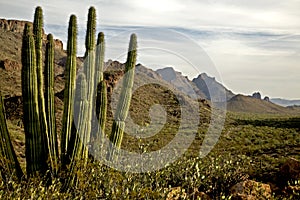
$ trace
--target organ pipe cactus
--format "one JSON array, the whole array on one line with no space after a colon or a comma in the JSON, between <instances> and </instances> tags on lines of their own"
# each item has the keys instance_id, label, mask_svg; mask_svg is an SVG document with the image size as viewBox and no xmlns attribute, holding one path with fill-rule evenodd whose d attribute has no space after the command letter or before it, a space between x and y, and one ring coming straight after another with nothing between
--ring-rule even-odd
<instances>
[{"instance_id":1,"label":"organ pipe cactus","mask_svg":"<svg viewBox=\"0 0 300 200\"><path fill-rule=\"evenodd\" d=\"M43 56L42 51L43 29L43 13L42 8L38 6L35 11L33 26L33 32L35 44L36 62L37 77L38 95L38 104L40 113L39 114L40 127L41 131L40 133L42 138L43 145L44 151L44 158L45 156L47 160L48 158L48 144L47 140L49 140L48 130L47 125L45 107L44 91L43 70Z\"/></svg>"},{"instance_id":2,"label":"organ pipe cactus","mask_svg":"<svg viewBox=\"0 0 300 200\"><path fill-rule=\"evenodd\" d=\"M37 80L37 76L36 57L34 40L30 25L27 23L25 26L23 35L22 52L22 92L24 116L25 143L26 147L25 151L26 155L26 170L29 177L36 172L40 172L44 173L47 168L46 158L44 154L44 143L41 130L39 113L40 111L38 105L38 96L39 96Z\"/></svg>"},{"instance_id":3,"label":"organ pipe cactus","mask_svg":"<svg viewBox=\"0 0 300 200\"><path fill-rule=\"evenodd\" d=\"M76 79L76 67L77 35L77 20L75 15L71 15L69 22L68 34L67 51L67 59L65 69L65 78L64 103L63 120L61 138L61 150L62 166L66 166L70 157L68 154L69 142L71 138L72 132L74 108L75 87Z\"/></svg>"},{"instance_id":4,"label":"organ pipe cactus","mask_svg":"<svg viewBox=\"0 0 300 200\"><path fill-rule=\"evenodd\" d=\"M53 37L50 33L47 37L46 51L45 62L45 100L46 116L48 131L48 135L49 137L47 141L48 141L49 152L51 167L53 172L57 174L58 166L58 147L56 130L55 117L55 113L54 80L54 50Z\"/></svg>"},{"instance_id":5,"label":"organ pipe cactus","mask_svg":"<svg viewBox=\"0 0 300 200\"><path fill-rule=\"evenodd\" d=\"M107 90L105 82L103 79L104 64L105 64L104 60L105 52L105 45L104 34L105 33L101 32L98 34L96 50L96 61L95 86L97 92L96 99L96 104L95 106L97 119L96 123L98 123L97 130L94 131L93 136L93 141L92 145L93 145L92 149L94 149L94 155L98 154L101 148L103 140L105 135L104 134L106 117L107 109Z\"/></svg>"},{"instance_id":6,"label":"organ pipe cactus","mask_svg":"<svg viewBox=\"0 0 300 200\"><path fill-rule=\"evenodd\" d=\"M95 7L89 8L86 37L86 48L83 73L79 73L77 89L76 84L77 21L75 15L71 15L68 30L67 57L65 71L64 109L63 114L61 140L61 161L62 169L69 169L70 174L69 178L65 179L68 186L76 181L76 174L75 169L79 160L87 163L89 150L86 145L90 143L91 137L94 137L97 146L97 150L101 150L99 145L103 142L107 108L107 94L105 81L103 80L104 62L104 50L105 52L104 35L102 32L98 34L97 47L95 43L96 17ZM45 76L43 76L42 50L43 26L43 17L41 8L37 6L35 14L32 33L31 26L27 23L24 29L22 49L22 90L26 154L26 170L29 177L37 173L44 175L49 168L47 162L50 161L50 169L56 174L58 174L59 157L55 122L54 97L54 51L53 36L49 33L47 40L45 62ZM134 69L136 61L136 49L137 43L136 34L131 36L125 71L125 76L123 80L121 93L117 108L110 138L112 142L118 149L121 144L131 97L134 75ZM1 136L0 145L1 155L10 161L13 164L7 169L15 169L16 174L19 178L23 175L10 141L5 120L3 104L1 100L0 105L0 126ZM92 120L96 113L99 123L99 128L95 133L95 138L92 132ZM74 119L74 106L78 107L79 111L76 125ZM111 150L108 155L109 159L115 154ZM78 101L75 101L76 90L79 97Z\"/></svg>"},{"instance_id":7,"label":"organ pipe cactus","mask_svg":"<svg viewBox=\"0 0 300 200\"><path fill-rule=\"evenodd\" d=\"M112 130L110 137L111 144L108 153L108 160L112 160L116 159L115 153L117 153L114 151L119 149L121 145L124 131L125 127L125 122L129 109L132 94L132 90L134 78L134 71L136 63L137 51L137 38L135 34L132 34L130 40L130 41L125 68L125 74L123 79L122 88L119 101L117 105L117 108L115 114Z\"/></svg>"},{"instance_id":8,"label":"organ pipe cactus","mask_svg":"<svg viewBox=\"0 0 300 200\"><path fill-rule=\"evenodd\" d=\"M12 145L9 134L6 122L5 110L4 103L1 93L0 94L0 155L1 167L5 169L1 173L2 180L3 179L7 181L9 180L12 174L19 179L23 176L23 173L19 163L17 159L17 157Z\"/></svg>"},{"instance_id":9,"label":"organ pipe cactus","mask_svg":"<svg viewBox=\"0 0 300 200\"><path fill-rule=\"evenodd\" d=\"M92 127L93 114L95 106L94 107L95 99L95 79L94 81L95 73L95 46L96 48L95 42L96 20L96 11L94 7L90 7L88 14L87 30L86 35L86 39L85 44L86 48L84 64L84 73L86 78L87 96L88 105L87 110L87 115L85 116L85 120L87 121L86 125L86 129L84 133L85 135L80 137L85 138L83 158L86 164L87 160L88 154L88 149L86 145L90 142Z\"/></svg>"}]
</instances>

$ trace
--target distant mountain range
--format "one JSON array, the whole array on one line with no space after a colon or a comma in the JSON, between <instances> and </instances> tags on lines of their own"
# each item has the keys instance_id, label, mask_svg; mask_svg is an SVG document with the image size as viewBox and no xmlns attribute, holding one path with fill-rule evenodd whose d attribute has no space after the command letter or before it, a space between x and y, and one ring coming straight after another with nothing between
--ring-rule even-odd
<instances>
[{"instance_id":1,"label":"distant mountain range","mask_svg":"<svg viewBox=\"0 0 300 200\"><path fill-rule=\"evenodd\" d=\"M300 100L290 100L278 98L271 98L270 101L274 103L285 107L288 106L292 106L297 105L295 106L300 106Z\"/></svg>"},{"instance_id":2,"label":"distant mountain range","mask_svg":"<svg viewBox=\"0 0 300 200\"><path fill-rule=\"evenodd\" d=\"M188 96L188 99L204 99L215 102L227 102L228 106L228 110L240 112L271 113L289 113L290 111L297 112L292 109L296 110L300 107L283 108L287 106L300 105L300 100L288 100L276 98L267 98L267 100L262 100L249 96L237 95L220 83L213 77L211 77L205 73L202 73L192 80L189 80L187 76L183 76L181 72L175 71L172 67L168 67L154 71L141 64L138 64L135 72L141 74L144 79L154 80L171 85L176 88L179 92ZM24 28L25 21L0 19L0 43L2 44L0 50L0 79L1 77L0 87L2 91L2 94L8 98L16 96L20 98L21 94L20 80L21 56L22 32ZM63 75L66 53L60 40L55 40L55 70L56 92L61 92L63 89ZM122 71L124 67L124 64L114 61L109 60L106 64L107 66L116 70ZM116 77L111 77L109 83L113 86L116 82ZM78 68L82 63L82 58L78 58Z\"/></svg>"}]
</instances>

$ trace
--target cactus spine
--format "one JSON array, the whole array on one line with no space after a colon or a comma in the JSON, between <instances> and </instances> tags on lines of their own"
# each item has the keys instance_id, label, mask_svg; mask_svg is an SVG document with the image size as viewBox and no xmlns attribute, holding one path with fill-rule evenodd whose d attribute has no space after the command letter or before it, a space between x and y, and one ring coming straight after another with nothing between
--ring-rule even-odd
<instances>
[{"instance_id":1,"label":"cactus spine","mask_svg":"<svg viewBox=\"0 0 300 200\"><path fill-rule=\"evenodd\" d=\"M124 131L125 127L125 122L129 109L132 93L132 89L133 85L136 61L137 53L137 38L135 34L132 34L130 40L130 41L125 68L125 74L123 79L122 88L119 101L117 107L117 109L115 113L115 118L113 123L112 130L110 137L111 144L108 153L108 159L111 160L115 159L115 153L116 153L114 149L118 150L120 148L122 141ZM112 148L114 144L115 148Z\"/></svg>"},{"instance_id":2,"label":"cactus spine","mask_svg":"<svg viewBox=\"0 0 300 200\"><path fill-rule=\"evenodd\" d=\"M2 174L1 172L2 179L7 180L9 180L12 174L19 179L23 176L23 173L12 145L9 134L6 122L5 112L4 103L1 93L0 94L0 153L1 159L0 157L1 163L5 164L4 165L4 170ZM8 176L8 177L5 176L9 175Z\"/></svg>"},{"instance_id":3,"label":"cactus spine","mask_svg":"<svg viewBox=\"0 0 300 200\"><path fill-rule=\"evenodd\" d=\"M35 11L33 26L33 31L35 42L36 64L37 75L38 95L38 103L40 114L39 114L41 130L41 133L44 151L44 156L48 159L49 148L48 145L48 138L49 138L47 125L45 107L44 91L43 74L42 49L43 27L43 13L42 8L38 6Z\"/></svg>"},{"instance_id":4,"label":"cactus spine","mask_svg":"<svg viewBox=\"0 0 300 200\"><path fill-rule=\"evenodd\" d=\"M46 162L46 158L44 154L44 145L43 138L41 134L41 130L39 113L38 100L39 92L38 94L37 77L36 60L35 47L33 35L29 24L26 24L24 29L22 49L22 95L23 99L24 121L25 136L26 154L26 163L27 173L29 177L36 172L45 172L47 166Z\"/></svg>"},{"instance_id":5,"label":"cactus spine","mask_svg":"<svg viewBox=\"0 0 300 200\"><path fill-rule=\"evenodd\" d=\"M71 15L69 22L68 34L67 51L67 59L65 69L65 75L66 83L65 81L64 100L64 104L63 119L61 139L61 150L62 166L66 166L70 157L68 154L69 143L72 132L74 108L75 85L76 79L76 66L77 34L77 20L75 15Z\"/></svg>"},{"instance_id":6,"label":"cactus spine","mask_svg":"<svg viewBox=\"0 0 300 200\"><path fill-rule=\"evenodd\" d=\"M58 147L56 130L55 117L54 86L54 50L53 37L50 33L47 37L46 51L45 62L45 99L46 117L48 128L48 143L51 168L54 173L57 173L58 167Z\"/></svg>"}]
</instances>

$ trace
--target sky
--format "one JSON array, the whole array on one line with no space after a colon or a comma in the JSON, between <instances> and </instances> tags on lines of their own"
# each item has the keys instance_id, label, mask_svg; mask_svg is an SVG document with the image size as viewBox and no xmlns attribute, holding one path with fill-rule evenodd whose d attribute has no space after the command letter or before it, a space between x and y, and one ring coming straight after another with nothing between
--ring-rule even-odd
<instances>
[{"instance_id":1,"label":"sky","mask_svg":"<svg viewBox=\"0 0 300 200\"><path fill-rule=\"evenodd\" d=\"M84 55L84 40L88 8L93 5L97 11L97 31L104 31L106 40L106 59L118 60L124 63L130 34L137 33L139 47L138 62L153 69L161 68L170 66L192 79L204 72L214 77L235 93L248 94L258 91L264 96L292 99L300 99L300 0L294 0L285 1L279 0L187 0L183 1L179 0L89 0L85 1L77 0L44 0L34 1L22 0L6 1L0 0L0 18L25 20L32 21L35 6L42 6L44 13L45 31L52 34L66 44L68 19L71 14L75 14L78 19L79 32L78 37L78 55Z\"/></svg>"}]
</instances>

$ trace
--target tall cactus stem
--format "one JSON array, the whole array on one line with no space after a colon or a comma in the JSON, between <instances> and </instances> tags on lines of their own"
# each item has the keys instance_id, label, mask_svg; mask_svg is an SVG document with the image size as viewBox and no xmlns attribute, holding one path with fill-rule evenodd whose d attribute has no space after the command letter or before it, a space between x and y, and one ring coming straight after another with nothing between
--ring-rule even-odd
<instances>
[{"instance_id":1,"label":"tall cactus stem","mask_svg":"<svg viewBox=\"0 0 300 200\"><path fill-rule=\"evenodd\" d=\"M50 33L47 37L46 51L45 62L45 100L46 114L46 118L48 126L48 137L47 141L48 141L49 152L51 167L52 171L56 174L58 169L58 146L56 130L55 114L54 83L54 50L53 37Z\"/></svg>"},{"instance_id":2,"label":"tall cactus stem","mask_svg":"<svg viewBox=\"0 0 300 200\"><path fill-rule=\"evenodd\" d=\"M46 158L44 154L44 146L40 123L40 117L39 115L40 111L38 105L38 96L39 96L37 80L36 57L34 40L30 25L27 23L24 28L22 50L22 89L23 105L25 138L26 167L27 175L30 176L38 172L44 173L47 167Z\"/></svg>"},{"instance_id":3,"label":"tall cactus stem","mask_svg":"<svg viewBox=\"0 0 300 200\"><path fill-rule=\"evenodd\" d=\"M83 161L84 159L86 164L88 156L88 151L87 144L89 144L92 130L92 124L93 116L95 116L95 105L94 107L96 93L95 84L95 49L96 45L95 42L96 20L96 11L94 7L90 7L88 15L87 28L85 46L86 44L86 48L84 64L84 72L86 77L87 83L87 97L88 105L86 119L87 123L86 124L85 136L84 134L85 140L83 157Z\"/></svg>"},{"instance_id":4,"label":"tall cactus stem","mask_svg":"<svg viewBox=\"0 0 300 200\"><path fill-rule=\"evenodd\" d=\"M44 150L44 155L48 160L49 149L47 140L48 136L48 131L46 118L45 103L44 95L43 66L42 46L43 34L43 13L42 8L38 6L35 10L34 20L33 25L33 31L35 42L36 64L37 75L38 93L38 104L40 112L40 122L42 139Z\"/></svg>"},{"instance_id":5,"label":"tall cactus stem","mask_svg":"<svg viewBox=\"0 0 300 200\"><path fill-rule=\"evenodd\" d=\"M136 63L137 51L137 38L135 34L132 34L130 40L130 41L125 68L125 73L122 84L122 88L119 101L117 105L117 108L115 114L112 130L110 137L111 144L108 153L108 160L112 160L117 159L115 150L117 150L118 151L121 145L123 137L123 135L125 127L125 121L128 114L131 98L132 94L132 90L134 79L134 72ZM112 147L115 146L114 148Z\"/></svg>"},{"instance_id":6,"label":"tall cactus stem","mask_svg":"<svg viewBox=\"0 0 300 200\"><path fill-rule=\"evenodd\" d=\"M73 118L74 110L75 85L76 81L76 61L77 39L77 20L75 15L71 15L69 22L68 34L67 51L67 59L65 69L65 77L66 83L65 81L64 100L64 105L63 118L61 138L61 153L62 165L65 166L69 163L70 155L67 154L68 150L68 145L70 140L72 129L74 117Z\"/></svg>"}]
</instances>

